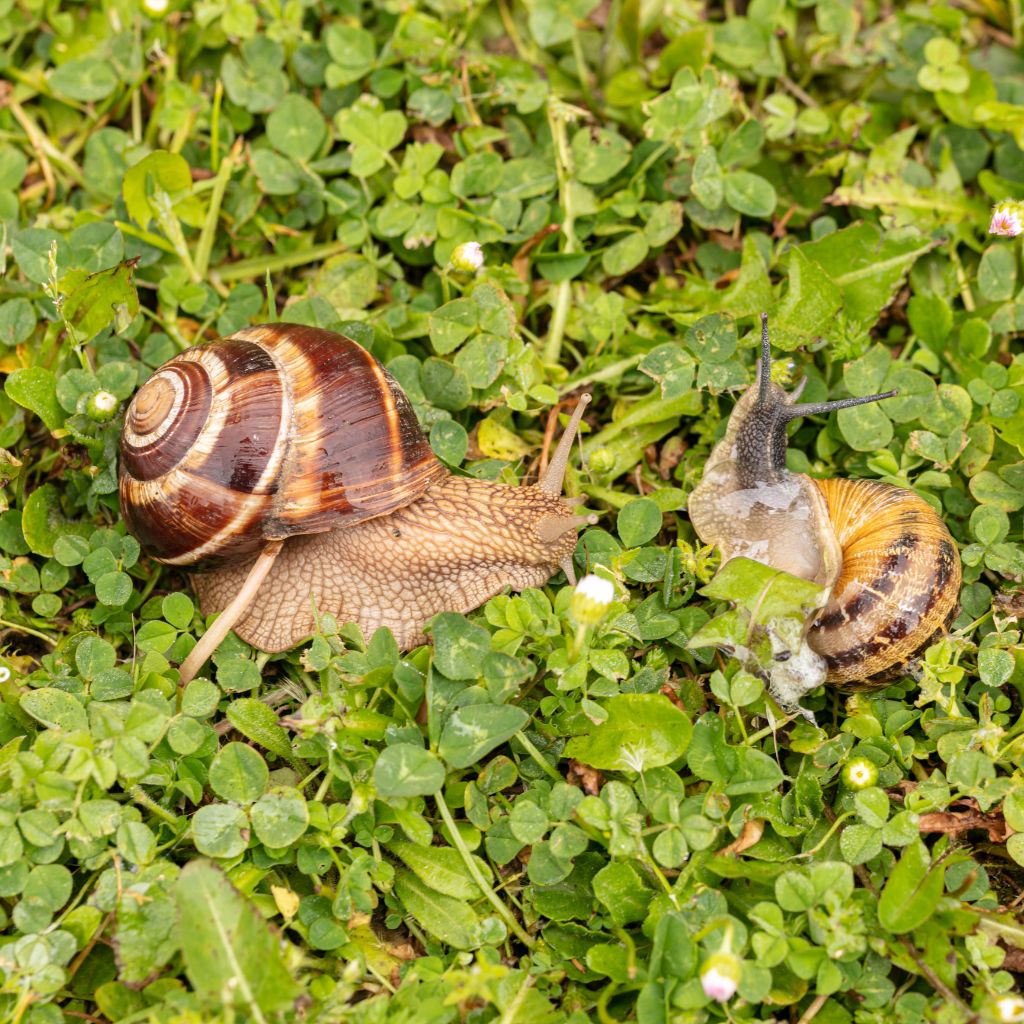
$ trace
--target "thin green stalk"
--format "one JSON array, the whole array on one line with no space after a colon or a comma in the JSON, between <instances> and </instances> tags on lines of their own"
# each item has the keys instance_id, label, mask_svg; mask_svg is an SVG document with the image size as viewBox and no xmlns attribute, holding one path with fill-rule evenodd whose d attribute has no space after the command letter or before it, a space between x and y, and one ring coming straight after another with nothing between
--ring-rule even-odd
<instances>
[{"instance_id":1,"label":"thin green stalk","mask_svg":"<svg viewBox=\"0 0 1024 1024\"><path fill-rule=\"evenodd\" d=\"M521 729L515 736L527 751L531 758L553 779L560 782L563 781L561 776L537 749L535 745L530 741Z\"/></svg>"},{"instance_id":2,"label":"thin green stalk","mask_svg":"<svg viewBox=\"0 0 1024 1024\"><path fill-rule=\"evenodd\" d=\"M115 220L114 225L123 233L131 236L171 255L177 255L175 248L164 238L151 232L139 228L129 223Z\"/></svg>"},{"instance_id":3,"label":"thin green stalk","mask_svg":"<svg viewBox=\"0 0 1024 1024\"><path fill-rule=\"evenodd\" d=\"M809 850L796 855L794 859L799 859L812 857L822 849L832 837L843 822L847 819L853 816L855 812L849 811L839 816L825 835L816 845Z\"/></svg>"},{"instance_id":4,"label":"thin green stalk","mask_svg":"<svg viewBox=\"0 0 1024 1024\"><path fill-rule=\"evenodd\" d=\"M128 790L129 794L135 802L143 806L170 824L177 826L179 818L156 802L144 791L140 785L131 785Z\"/></svg>"},{"instance_id":5,"label":"thin green stalk","mask_svg":"<svg viewBox=\"0 0 1024 1024\"><path fill-rule=\"evenodd\" d=\"M558 387L558 392L560 396L571 393L583 385L620 379L623 373L639 364L646 353L639 353L608 365L581 377L574 377Z\"/></svg>"},{"instance_id":6,"label":"thin green stalk","mask_svg":"<svg viewBox=\"0 0 1024 1024\"><path fill-rule=\"evenodd\" d=\"M193 283L202 283L202 279L197 270L185 239L180 220L174 211L170 196L161 188L156 188L152 200L152 207L155 212L157 222L172 245L175 252Z\"/></svg>"},{"instance_id":7,"label":"thin green stalk","mask_svg":"<svg viewBox=\"0 0 1024 1024\"><path fill-rule=\"evenodd\" d=\"M56 640L46 634L27 626L14 623L0 618L0 627L6 628L33 636L50 644L56 646Z\"/></svg>"},{"instance_id":8,"label":"thin green stalk","mask_svg":"<svg viewBox=\"0 0 1024 1024\"><path fill-rule=\"evenodd\" d=\"M786 717L784 719L766 727L750 735L745 741L745 745L751 745L769 736L774 734L781 728L793 721L798 716L794 714Z\"/></svg>"},{"instance_id":9,"label":"thin green stalk","mask_svg":"<svg viewBox=\"0 0 1024 1024\"><path fill-rule=\"evenodd\" d=\"M590 84L591 73L583 51L579 30L574 30L571 41L572 49L577 75L585 101L589 107L594 108L594 99Z\"/></svg>"},{"instance_id":10,"label":"thin green stalk","mask_svg":"<svg viewBox=\"0 0 1024 1024\"><path fill-rule=\"evenodd\" d=\"M220 118L223 96L223 82L218 78L215 85L210 124L210 168L216 173L219 169L219 132Z\"/></svg>"},{"instance_id":11,"label":"thin green stalk","mask_svg":"<svg viewBox=\"0 0 1024 1024\"><path fill-rule=\"evenodd\" d=\"M528 947L532 948L535 940L526 932L507 907L494 892L489 882L483 875L467 847L445 802L442 791L440 789L433 795L437 806L454 844L477 885L502 919L513 933Z\"/></svg>"},{"instance_id":12,"label":"thin green stalk","mask_svg":"<svg viewBox=\"0 0 1024 1024\"><path fill-rule=\"evenodd\" d=\"M241 140L238 140L223 160L215 178L206 217L196 247L194 262L197 271L203 280L207 276L210 258L218 227L221 205L237 159L241 151Z\"/></svg>"},{"instance_id":13,"label":"thin green stalk","mask_svg":"<svg viewBox=\"0 0 1024 1024\"><path fill-rule=\"evenodd\" d=\"M228 282L258 277L269 271L273 273L319 261L347 250L349 246L343 242L331 242L290 253L252 258L225 265L213 271L210 276L222 282Z\"/></svg>"},{"instance_id":14,"label":"thin green stalk","mask_svg":"<svg viewBox=\"0 0 1024 1024\"><path fill-rule=\"evenodd\" d=\"M577 241L574 228L575 215L571 195L571 180L572 164L566 129L567 119L559 101L551 97L547 107L548 121L554 144L556 172L559 188L559 200L563 213L561 228L564 240L561 252L567 255L577 251ZM557 285L552 305L553 310L543 357L545 362L555 364L559 363L564 333L571 303L572 282L566 278Z\"/></svg>"}]
</instances>

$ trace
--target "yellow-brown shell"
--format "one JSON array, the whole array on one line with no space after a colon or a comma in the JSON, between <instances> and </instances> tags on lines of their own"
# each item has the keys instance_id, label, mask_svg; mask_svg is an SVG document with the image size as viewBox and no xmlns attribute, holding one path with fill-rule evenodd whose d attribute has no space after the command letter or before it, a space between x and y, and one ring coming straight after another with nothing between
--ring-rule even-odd
<instances>
[{"instance_id":1,"label":"yellow-brown shell","mask_svg":"<svg viewBox=\"0 0 1024 1024\"><path fill-rule=\"evenodd\" d=\"M120 501L127 527L158 560L172 564L214 563L258 550L269 540L322 532L382 515L409 504L447 473L434 455L401 388L372 355L343 335L301 325L267 324L189 350L162 365L136 394L127 412L121 440Z\"/></svg>"},{"instance_id":2,"label":"yellow-brown shell","mask_svg":"<svg viewBox=\"0 0 1024 1024\"><path fill-rule=\"evenodd\" d=\"M962 575L957 548L947 528L931 506L912 492L877 481L838 479L814 480L828 504L829 517L842 551L842 568L829 600L812 625L808 638L811 647L827 660L829 682L852 687L907 660L944 626L957 604Z\"/></svg>"}]
</instances>

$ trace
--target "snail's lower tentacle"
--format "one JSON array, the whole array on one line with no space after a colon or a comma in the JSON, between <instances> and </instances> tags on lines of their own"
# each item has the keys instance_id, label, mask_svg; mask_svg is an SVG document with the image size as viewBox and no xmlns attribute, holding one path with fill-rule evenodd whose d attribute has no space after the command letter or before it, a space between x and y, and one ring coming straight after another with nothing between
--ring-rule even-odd
<instances>
[{"instance_id":1,"label":"snail's lower tentacle","mask_svg":"<svg viewBox=\"0 0 1024 1024\"><path fill-rule=\"evenodd\" d=\"M268 543L252 566L244 583L236 595L202 637L180 667L180 682L183 687L192 680L206 660L210 657L248 608L279 554L284 542L279 540Z\"/></svg>"}]
</instances>

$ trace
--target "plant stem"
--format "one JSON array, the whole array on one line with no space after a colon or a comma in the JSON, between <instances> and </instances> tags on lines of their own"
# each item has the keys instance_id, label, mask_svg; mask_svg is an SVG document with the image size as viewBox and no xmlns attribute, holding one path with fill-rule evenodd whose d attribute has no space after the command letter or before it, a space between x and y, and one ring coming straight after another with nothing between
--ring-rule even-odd
<instances>
[{"instance_id":1,"label":"plant stem","mask_svg":"<svg viewBox=\"0 0 1024 1024\"><path fill-rule=\"evenodd\" d=\"M315 262L347 250L347 243L335 241L284 254L263 256L231 263L219 268L211 273L211 277L222 282L227 282L262 276L266 272L276 272Z\"/></svg>"},{"instance_id":2,"label":"plant stem","mask_svg":"<svg viewBox=\"0 0 1024 1024\"><path fill-rule=\"evenodd\" d=\"M0 627L6 628L33 636L50 644L56 647L57 641L48 635L25 625L17 624L0 618Z\"/></svg>"},{"instance_id":3,"label":"plant stem","mask_svg":"<svg viewBox=\"0 0 1024 1024\"><path fill-rule=\"evenodd\" d=\"M520 742L534 761L553 779L560 782L563 781L562 777L558 772L543 756L532 742L527 737L524 732L521 730L515 734L516 739Z\"/></svg>"},{"instance_id":4,"label":"plant stem","mask_svg":"<svg viewBox=\"0 0 1024 1024\"><path fill-rule=\"evenodd\" d=\"M527 947L532 948L534 940L519 923L511 912L493 891L490 884L480 871L465 843L445 802L442 791L438 789L434 795L435 802L456 848L460 854L476 884L509 928Z\"/></svg>"},{"instance_id":5,"label":"plant stem","mask_svg":"<svg viewBox=\"0 0 1024 1024\"><path fill-rule=\"evenodd\" d=\"M206 218L196 248L194 263L198 274L204 280L208 271L210 258L217 230L220 210L224 195L242 147L242 140L238 139L221 164L214 182Z\"/></svg>"},{"instance_id":6,"label":"plant stem","mask_svg":"<svg viewBox=\"0 0 1024 1024\"><path fill-rule=\"evenodd\" d=\"M143 806L170 824L177 826L179 820L178 817L155 801L143 790L141 786L136 784L129 787L128 791L133 800L137 803Z\"/></svg>"},{"instance_id":7,"label":"plant stem","mask_svg":"<svg viewBox=\"0 0 1024 1024\"><path fill-rule=\"evenodd\" d=\"M575 217L571 194L571 175L572 165L566 130L567 119L558 100L551 96L547 106L548 121L554 145L556 171L559 188L559 201L563 214L561 228L564 240L561 252L566 255L577 252L577 241L574 228ZM572 281L566 278L557 285L552 306L553 310L543 357L545 362L555 364L559 363L563 338L571 302Z\"/></svg>"},{"instance_id":8,"label":"plant stem","mask_svg":"<svg viewBox=\"0 0 1024 1024\"><path fill-rule=\"evenodd\" d=\"M809 850L796 855L794 859L808 858L813 856L821 850L833 836L843 822L855 814L852 810L841 815L836 819L823 838L813 847Z\"/></svg>"}]
</instances>

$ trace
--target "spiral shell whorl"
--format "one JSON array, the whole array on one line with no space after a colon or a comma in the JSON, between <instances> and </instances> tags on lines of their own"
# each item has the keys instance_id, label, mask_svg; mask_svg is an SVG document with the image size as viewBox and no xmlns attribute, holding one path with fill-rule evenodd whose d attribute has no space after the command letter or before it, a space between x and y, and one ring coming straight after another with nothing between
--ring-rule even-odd
<instances>
[{"instance_id":1,"label":"spiral shell whorl","mask_svg":"<svg viewBox=\"0 0 1024 1024\"><path fill-rule=\"evenodd\" d=\"M344 521L359 522L410 503L445 472L420 431L411 407L394 381L369 353L344 336L298 325L271 324L191 349L162 366L138 393L129 408L122 435L120 493L122 510L130 531L160 560L172 564L215 563L256 551L269 540L331 529Z\"/></svg>"},{"instance_id":2,"label":"spiral shell whorl","mask_svg":"<svg viewBox=\"0 0 1024 1024\"><path fill-rule=\"evenodd\" d=\"M827 604L813 624L809 636L810 646L827 659L829 680L845 688L872 688L870 677L908 660L945 626L958 601L962 573L956 545L936 511L913 492L877 481L837 479L813 480L827 501L830 519L842 549L842 570Z\"/></svg>"}]
</instances>

